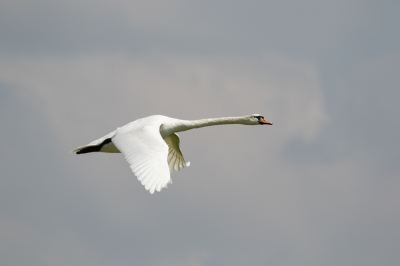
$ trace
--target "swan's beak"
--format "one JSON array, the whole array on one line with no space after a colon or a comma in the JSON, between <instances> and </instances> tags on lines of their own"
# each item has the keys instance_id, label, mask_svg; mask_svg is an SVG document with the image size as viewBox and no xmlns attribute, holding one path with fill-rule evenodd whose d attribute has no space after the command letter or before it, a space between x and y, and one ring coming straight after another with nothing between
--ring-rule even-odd
<instances>
[{"instance_id":1,"label":"swan's beak","mask_svg":"<svg viewBox=\"0 0 400 266\"><path fill-rule=\"evenodd\" d=\"M261 117L260 116L259 122L260 124L273 125L273 123L266 120Z\"/></svg>"}]
</instances>

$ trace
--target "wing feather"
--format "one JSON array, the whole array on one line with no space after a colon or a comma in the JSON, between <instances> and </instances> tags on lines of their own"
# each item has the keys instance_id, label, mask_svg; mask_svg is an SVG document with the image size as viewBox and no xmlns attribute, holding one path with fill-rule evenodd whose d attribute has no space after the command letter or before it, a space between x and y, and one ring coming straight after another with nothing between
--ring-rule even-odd
<instances>
[{"instance_id":1,"label":"wing feather","mask_svg":"<svg viewBox=\"0 0 400 266\"><path fill-rule=\"evenodd\" d=\"M126 131L121 134L116 133L116 135L111 139L114 144L121 152L130 165L130 167L139 180L152 195L156 189L158 191L167 186L165 185L170 181L170 176L169 167L167 161L169 147L162 138L159 132L159 125L155 124L153 125L148 125Z\"/></svg>"},{"instance_id":2,"label":"wing feather","mask_svg":"<svg viewBox=\"0 0 400 266\"><path fill-rule=\"evenodd\" d=\"M167 160L169 168L171 173L172 173L174 169L176 171L180 171L180 169L190 165L190 162L186 163L183 155L181 151L179 146L180 142L179 137L176 133L173 133L163 139L168 146L168 155Z\"/></svg>"}]
</instances>

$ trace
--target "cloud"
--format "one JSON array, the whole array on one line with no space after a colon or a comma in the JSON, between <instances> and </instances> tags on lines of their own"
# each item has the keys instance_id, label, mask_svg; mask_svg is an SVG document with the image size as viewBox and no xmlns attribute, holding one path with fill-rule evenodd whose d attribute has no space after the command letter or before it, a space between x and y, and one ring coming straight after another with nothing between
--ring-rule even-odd
<instances>
[{"instance_id":1,"label":"cloud","mask_svg":"<svg viewBox=\"0 0 400 266\"><path fill-rule=\"evenodd\" d=\"M2 162L0 204L1 263L25 265L83 264L88 265L324 265L398 265L397 248L400 217L397 211L399 199L398 164L398 63L397 4L350 1L323 3L316 1L188 1L116 1L112 3L87 1L52 2L46 1L2 1L0 11L0 31L4 41L0 43L0 121L2 132L0 155ZM172 175L173 185L151 196L139 183L120 154L90 154L78 156L67 151L93 140L132 120L154 114L164 114L175 118L191 119L249 114L257 112L275 123L270 127L222 126L181 132L181 148L192 166Z\"/></svg>"},{"instance_id":2,"label":"cloud","mask_svg":"<svg viewBox=\"0 0 400 266\"><path fill-rule=\"evenodd\" d=\"M7 38L1 46L6 51L35 53L73 53L85 51L89 53L94 50L138 52L167 51L171 53L184 51L195 54L258 54L268 50L315 59L315 54L323 57L325 51L329 51L342 44L346 37L358 31L368 18L369 11L375 8L361 1L338 1L330 3L320 3L313 0L300 2L291 0L276 2L251 1L247 2L239 1L161 1L157 0L145 1L116 1L112 2L102 1L52 1L43 0L34 2L28 1L2 1L0 20L4 23L0 29Z\"/></svg>"},{"instance_id":3,"label":"cloud","mask_svg":"<svg viewBox=\"0 0 400 266\"><path fill-rule=\"evenodd\" d=\"M187 119L195 119L210 116L226 116L250 114L255 112L262 113L270 120L276 120L281 131L280 136L275 136L283 142L296 137L312 140L327 119L319 83L315 68L309 64L295 61L279 56L263 56L259 59L249 57L239 58L210 57L204 58L190 56L186 57L178 55L139 57L130 57L119 53L109 55L94 55L74 58L52 57L37 58L31 57L5 61L1 66L1 78L19 88L22 94L29 95L33 93L43 105L53 124L63 136L73 122L80 128L89 121L93 129L104 127L104 121L98 118L110 121L115 120L120 123L152 114L164 114ZM149 104L143 105L143 100ZM120 114L115 119L115 113Z\"/></svg>"},{"instance_id":4,"label":"cloud","mask_svg":"<svg viewBox=\"0 0 400 266\"><path fill-rule=\"evenodd\" d=\"M71 213L75 214L83 209L75 201L82 201L82 196L66 177L66 172L60 155L58 143L54 137L54 132L43 117L43 113L33 100L26 101L18 96L18 89L9 84L0 83L1 99L1 106L0 123L2 127L2 135L1 144L4 148L0 153L2 163L1 178L2 183L0 197L2 203L0 207L0 260L2 264L25 265L60 265L79 264L84 260L86 265L94 265L97 257L72 227L67 217L72 217ZM74 209L69 209L70 205L74 205ZM70 199L70 195L74 195L74 199Z\"/></svg>"},{"instance_id":5,"label":"cloud","mask_svg":"<svg viewBox=\"0 0 400 266\"><path fill-rule=\"evenodd\" d=\"M365 62L359 65L357 73L357 80L360 84L356 102L358 111L364 113L368 112L372 107L374 114L370 117L373 119L383 119L388 124L398 123L398 117L394 114L399 113L400 109L399 105L397 103L400 98L400 92L398 89L400 85L400 78L398 74L400 70L400 52L391 52L382 55L368 62Z\"/></svg>"},{"instance_id":6,"label":"cloud","mask_svg":"<svg viewBox=\"0 0 400 266\"><path fill-rule=\"evenodd\" d=\"M215 245L222 245L230 234L234 237L233 249L241 248L240 239L248 242L255 238L262 242L263 236L273 232L269 230L257 237L256 231L237 232L237 228L250 223L256 228L263 228L265 222L275 229L290 236L300 226L288 231L279 226L280 220L267 221L263 213L257 220L246 221L237 218L244 215L257 216L257 208L247 208L252 201L260 201L262 188L270 185L268 179L262 180L264 169L256 167L262 160L272 176L278 173L280 164L274 153L290 140L299 138L310 141L317 136L327 117L315 70L312 65L273 55L261 55L261 59L212 57L206 58L177 55L138 57L133 58L122 54L111 54L71 58L61 57L30 57L4 61L0 66L0 78L17 89L17 96L41 110L61 148L57 153L70 180L82 189L90 201L82 207L92 209L92 215L102 221L100 227L127 235L143 242L141 249L145 250L153 245L149 239L157 238L160 242L150 254L157 254L161 261L171 261L169 254L175 254L181 245L187 241L185 234L197 239L197 244L189 245L177 262L189 260L185 254L201 249L208 254L209 234L213 232L222 237ZM182 137L182 150L195 165L173 176L174 184L164 193L151 198L136 180L121 156L89 156L83 157L67 154L68 150L102 135L134 119L157 113L185 119L251 114L255 112L262 113L276 124L272 127L257 128L249 127L222 127L185 133ZM179 243L166 250L162 249L172 237ZM160 196L170 198L167 205L159 203ZM224 216L237 220L229 227ZM158 264L158 259L150 260L144 256L140 260ZM168 218L171 211L182 222ZM228 197L233 191L241 196L235 199ZM247 254L241 258L234 256L232 260L246 260ZM219 213L221 208L226 210L222 217ZM249 196L246 191L252 191L257 193ZM231 168L241 163L242 168ZM290 202L288 208L295 209ZM198 211L191 210L195 205ZM216 216L209 220L208 215ZM212 201L217 204L211 208ZM278 246L286 245L282 241ZM239 211L232 206L239 206Z\"/></svg>"},{"instance_id":7,"label":"cloud","mask_svg":"<svg viewBox=\"0 0 400 266\"><path fill-rule=\"evenodd\" d=\"M28 23L30 22L39 23L45 19L55 21L61 23L57 17L61 15L62 18L66 18L68 23L74 26L73 20L78 18L80 20L85 19L82 17L87 17L86 21L91 20L101 21L105 19L121 17L134 28L141 29L151 29L155 27L160 28L165 27L170 21L174 21L184 5L184 2L176 0L166 2L157 0L143 1L139 0L126 2L127 1L118 1L114 2L100 1L102 2L88 0L80 1L62 1L57 3L45 0L41 0L34 3L27 1L20 1L16 2L10 1L6 1L2 3L2 19L10 23Z\"/></svg>"}]
</instances>

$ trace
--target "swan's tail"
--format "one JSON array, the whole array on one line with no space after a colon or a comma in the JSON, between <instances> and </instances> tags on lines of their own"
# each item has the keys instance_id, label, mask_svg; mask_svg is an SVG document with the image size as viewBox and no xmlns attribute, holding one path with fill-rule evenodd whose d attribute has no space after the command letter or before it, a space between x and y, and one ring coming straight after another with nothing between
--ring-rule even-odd
<instances>
[{"instance_id":1,"label":"swan's tail","mask_svg":"<svg viewBox=\"0 0 400 266\"><path fill-rule=\"evenodd\" d=\"M88 145L79 147L72 151L70 152L76 152L76 154L81 154L94 152L98 152L107 144L111 142L111 138L107 139L106 139L98 145Z\"/></svg>"},{"instance_id":2,"label":"swan's tail","mask_svg":"<svg viewBox=\"0 0 400 266\"><path fill-rule=\"evenodd\" d=\"M108 139L101 139L100 138L101 142L97 141L93 142L88 145L83 146L79 147L72 151L70 152L76 152L76 154L81 154L95 152L117 153L121 153L120 152L115 146L112 142L111 138L106 138Z\"/></svg>"},{"instance_id":3,"label":"swan's tail","mask_svg":"<svg viewBox=\"0 0 400 266\"><path fill-rule=\"evenodd\" d=\"M76 154L81 154L95 152L99 152L102 147L102 145L99 145L95 146L84 146L76 149L70 152L76 152Z\"/></svg>"}]
</instances>

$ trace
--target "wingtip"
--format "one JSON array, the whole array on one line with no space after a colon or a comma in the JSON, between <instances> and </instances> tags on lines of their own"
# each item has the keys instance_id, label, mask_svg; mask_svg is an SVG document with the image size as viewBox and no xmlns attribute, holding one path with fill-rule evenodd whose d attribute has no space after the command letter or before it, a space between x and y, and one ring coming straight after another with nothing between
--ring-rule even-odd
<instances>
[{"instance_id":1,"label":"wingtip","mask_svg":"<svg viewBox=\"0 0 400 266\"><path fill-rule=\"evenodd\" d=\"M187 162L186 165L188 168L190 166L190 162Z\"/></svg>"}]
</instances>

